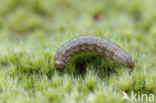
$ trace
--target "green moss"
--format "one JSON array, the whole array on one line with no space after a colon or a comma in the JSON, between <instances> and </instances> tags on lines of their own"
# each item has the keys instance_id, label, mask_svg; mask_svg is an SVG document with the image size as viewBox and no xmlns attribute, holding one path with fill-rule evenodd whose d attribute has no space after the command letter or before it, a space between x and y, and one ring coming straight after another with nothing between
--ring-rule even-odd
<instances>
[{"instance_id":1,"label":"green moss","mask_svg":"<svg viewBox=\"0 0 156 103\"><path fill-rule=\"evenodd\" d=\"M78 1L68 0L0 0L0 102L17 103L15 102L32 103L60 103L58 102L73 103L78 102L101 103L105 102L110 103L124 103L127 101L121 101L123 91L130 93L132 91L145 93L149 94L152 93L156 94L156 43L155 39L156 35L156 14L154 10L156 9L155 0L133 0L129 1L121 0L115 1L97 0L99 1L91 0L82 0ZM96 54L82 54L72 59L68 64L64 72L57 71L54 64L54 57L59 47L71 39L83 35L92 35L104 37L116 43L132 56L136 64L133 70L123 67L118 66L108 59Z\"/></svg>"},{"instance_id":2,"label":"green moss","mask_svg":"<svg viewBox=\"0 0 156 103\"><path fill-rule=\"evenodd\" d=\"M130 76L127 74L126 74L120 78L120 88L125 91L126 91L132 88L133 82L132 76Z\"/></svg>"},{"instance_id":3,"label":"green moss","mask_svg":"<svg viewBox=\"0 0 156 103\"><path fill-rule=\"evenodd\" d=\"M27 32L31 31L35 29L47 29L45 28L49 26L48 25L47 21L43 19L40 15L38 15L35 13L34 13L28 9L21 7L18 8L7 17L6 22L4 22L4 26L5 25L14 32L16 33L14 34L19 33L19 35L23 34L25 34L20 32ZM26 16L30 15L29 16L29 17Z\"/></svg>"}]
</instances>

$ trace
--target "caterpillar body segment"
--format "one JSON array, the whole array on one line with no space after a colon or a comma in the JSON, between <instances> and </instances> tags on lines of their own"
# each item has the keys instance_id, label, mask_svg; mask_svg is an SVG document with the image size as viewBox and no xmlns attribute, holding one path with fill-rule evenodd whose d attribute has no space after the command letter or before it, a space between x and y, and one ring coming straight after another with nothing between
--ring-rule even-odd
<instances>
[{"instance_id":1,"label":"caterpillar body segment","mask_svg":"<svg viewBox=\"0 0 156 103\"><path fill-rule=\"evenodd\" d=\"M130 55L128 54L121 48L114 43L104 38L95 36L80 36L80 37L73 39L66 43L60 48L59 48L55 57L55 65L56 69L60 70L64 70L65 67L67 62L74 56L84 52L95 52L99 54L109 58L113 60L115 62L121 65L123 65L129 68L133 68L135 64L134 63Z\"/></svg>"}]
</instances>

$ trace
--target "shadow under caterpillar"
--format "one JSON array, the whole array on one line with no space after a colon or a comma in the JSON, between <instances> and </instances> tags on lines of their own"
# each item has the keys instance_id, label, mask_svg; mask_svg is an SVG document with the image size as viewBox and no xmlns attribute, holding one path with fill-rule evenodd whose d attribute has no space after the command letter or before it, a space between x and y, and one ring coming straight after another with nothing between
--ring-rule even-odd
<instances>
[{"instance_id":1,"label":"shadow under caterpillar","mask_svg":"<svg viewBox=\"0 0 156 103\"><path fill-rule=\"evenodd\" d=\"M73 39L66 43L60 48L58 50L56 55L55 56L55 65L56 69L60 70L64 70L67 63L73 56L80 54L84 52L96 52L96 53L106 57L112 60L116 63L120 65L121 65L125 66L129 68L133 68L135 65L134 61L133 61L131 56L124 51L124 50L114 43L104 38L95 36L80 36L80 37Z\"/></svg>"}]
</instances>

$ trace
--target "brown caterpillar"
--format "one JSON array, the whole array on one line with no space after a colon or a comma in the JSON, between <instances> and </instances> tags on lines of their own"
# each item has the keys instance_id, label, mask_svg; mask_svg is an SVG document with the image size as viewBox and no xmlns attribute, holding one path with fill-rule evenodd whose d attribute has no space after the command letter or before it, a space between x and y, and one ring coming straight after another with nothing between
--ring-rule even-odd
<instances>
[{"instance_id":1,"label":"brown caterpillar","mask_svg":"<svg viewBox=\"0 0 156 103\"><path fill-rule=\"evenodd\" d=\"M130 55L128 54L121 48L112 42L108 40L101 37L91 36L80 36L80 37L73 39L66 43L59 49L58 50L56 55L55 56L55 65L56 69L60 70L64 70L65 67L67 62L72 58L72 56L88 51L91 52L95 52L102 55L107 57L111 59L118 64L123 65L129 68L133 68L135 64L134 63Z\"/></svg>"}]
</instances>

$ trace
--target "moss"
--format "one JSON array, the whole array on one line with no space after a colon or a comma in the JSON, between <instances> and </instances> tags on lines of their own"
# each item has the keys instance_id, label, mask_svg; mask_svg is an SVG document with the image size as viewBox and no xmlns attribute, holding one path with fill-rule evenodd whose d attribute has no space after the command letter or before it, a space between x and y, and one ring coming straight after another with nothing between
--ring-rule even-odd
<instances>
[{"instance_id":1,"label":"moss","mask_svg":"<svg viewBox=\"0 0 156 103\"><path fill-rule=\"evenodd\" d=\"M34 13L28 9L22 7L18 7L20 8L14 9L16 10L7 16L9 17L7 17L8 19L7 18L5 23L4 21L4 25L5 25L10 28L14 33L15 31L15 34L18 33L18 35L26 34L22 32L29 32L35 29L46 29L47 26L48 28L48 24L41 16ZM29 17L26 16L30 15L29 16Z\"/></svg>"},{"instance_id":2,"label":"moss","mask_svg":"<svg viewBox=\"0 0 156 103\"><path fill-rule=\"evenodd\" d=\"M71 0L0 0L0 102L10 102L14 103L18 102L29 103L50 103L69 102L73 103L78 102L101 103L105 102L110 103L123 103L129 101L121 101L123 91L129 93L133 91L136 93L140 92L148 94L153 93L156 95L156 53L156 40L155 42L156 33L155 29L156 25L156 18L154 10L156 9L155 0L133 0L129 1L121 0L115 1L111 0L107 1L101 0L97 1L93 0L80 0L79 2ZM76 62L76 58L69 62L64 72L60 72L55 69L54 62L54 57L59 47L63 44L71 39L82 35L90 35L101 36L110 40L116 43L132 56L136 64L133 70L123 67L117 66L111 61L98 55L88 55L90 54L79 55Z\"/></svg>"}]
</instances>

